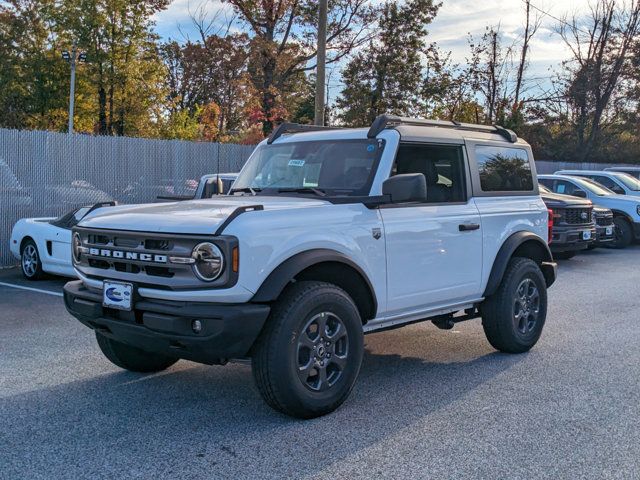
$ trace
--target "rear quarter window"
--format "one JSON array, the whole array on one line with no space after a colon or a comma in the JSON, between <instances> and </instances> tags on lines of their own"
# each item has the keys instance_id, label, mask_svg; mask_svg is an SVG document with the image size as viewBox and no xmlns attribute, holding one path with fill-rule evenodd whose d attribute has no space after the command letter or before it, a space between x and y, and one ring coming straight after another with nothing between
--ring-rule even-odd
<instances>
[{"instance_id":1,"label":"rear quarter window","mask_svg":"<svg viewBox=\"0 0 640 480\"><path fill-rule=\"evenodd\" d=\"M479 172L481 190L485 192L526 192L534 190L533 176L527 149L477 145L475 150L475 154Z\"/></svg>"}]
</instances>

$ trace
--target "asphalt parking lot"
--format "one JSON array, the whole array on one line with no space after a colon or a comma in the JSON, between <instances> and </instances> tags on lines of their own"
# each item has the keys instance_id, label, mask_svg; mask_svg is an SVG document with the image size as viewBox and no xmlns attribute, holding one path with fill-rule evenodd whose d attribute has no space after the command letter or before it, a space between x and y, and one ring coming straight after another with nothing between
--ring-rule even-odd
<instances>
[{"instance_id":1,"label":"asphalt parking lot","mask_svg":"<svg viewBox=\"0 0 640 480\"><path fill-rule=\"evenodd\" d=\"M446 333L427 323L367 336L363 370L352 397L333 415L310 421L296 421L272 412L262 401L252 381L248 364L207 367L183 361L161 374L141 375L119 370L102 357L91 332L66 313L60 296L2 286L1 282L58 292L65 281L53 279L33 284L21 280L16 270L0 271L0 479L41 478L451 478L640 478L640 324L639 320L640 246L622 251L593 250L561 264L559 279L550 292L547 325L540 343L528 354L513 356L495 353L485 339L479 321L466 322Z\"/></svg>"}]
</instances>

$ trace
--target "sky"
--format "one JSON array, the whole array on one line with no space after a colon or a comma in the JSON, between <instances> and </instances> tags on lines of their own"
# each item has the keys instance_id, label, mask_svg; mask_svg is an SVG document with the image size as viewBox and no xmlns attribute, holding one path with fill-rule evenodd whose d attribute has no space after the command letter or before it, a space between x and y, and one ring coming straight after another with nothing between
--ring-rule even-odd
<instances>
[{"instance_id":1,"label":"sky","mask_svg":"<svg viewBox=\"0 0 640 480\"><path fill-rule=\"evenodd\" d=\"M442 0L442 6L436 18L429 28L429 41L436 41L441 49L452 52L452 60L456 63L463 63L468 55L468 33L478 38L482 36L487 26L500 26L504 44L511 44L522 36L524 19L524 0ZM541 91L547 89L550 85L553 72L563 60L569 56L569 52L555 31L558 21L542 14L538 10L534 10L534 14L543 16L543 23L531 45L528 89L532 91ZM197 34L189 18L189 11L194 11L202 5L207 12L215 12L229 7L218 0L175 0L170 4L170 8L156 16L156 31L164 39L170 38L181 41L187 36L195 40ZM588 9L590 0L534 0L531 4L554 17L561 18L568 16L584 14ZM340 90L339 72L333 72L329 85L332 90ZM331 91L331 97L335 96L339 91Z\"/></svg>"}]
</instances>

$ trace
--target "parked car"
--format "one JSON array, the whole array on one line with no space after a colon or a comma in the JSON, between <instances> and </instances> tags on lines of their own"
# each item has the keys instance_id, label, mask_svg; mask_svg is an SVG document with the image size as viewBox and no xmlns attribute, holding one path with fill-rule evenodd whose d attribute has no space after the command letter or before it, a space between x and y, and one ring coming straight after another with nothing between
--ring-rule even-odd
<instances>
[{"instance_id":1,"label":"parked car","mask_svg":"<svg viewBox=\"0 0 640 480\"><path fill-rule=\"evenodd\" d=\"M640 180L625 173L609 171L566 170L562 170L555 173L557 175L566 175L583 177L588 178L602 185L617 194L623 195L640 196Z\"/></svg>"},{"instance_id":2,"label":"parked car","mask_svg":"<svg viewBox=\"0 0 640 480\"><path fill-rule=\"evenodd\" d=\"M593 209L596 227L596 240L590 248L597 247L603 247L610 246L615 239L615 230L614 217L613 213L610 209L594 206L594 211Z\"/></svg>"},{"instance_id":3,"label":"parked car","mask_svg":"<svg viewBox=\"0 0 640 480\"><path fill-rule=\"evenodd\" d=\"M202 176L195 189L192 195L179 196L163 195L157 197L158 200L165 201L188 200L211 198L216 195L220 195L227 194L231 188L238 175L237 173L223 173L219 174L209 174Z\"/></svg>"},{"instance_id":4,"label":"parked car","mask_svg":"<svg viewBox=\"0 0 640 480\"><path fill-rule=\"evenodd\" d=\"M640 179L640 166L625 166L623 167L610 167L605 169L605 171L622 172L634 177L635 178Z\"/></svg>"},{"instance_id":5,"label":"parked car","mask_svg":"<svg viewBox=\"0 0 640 480\"><path fill-rule=\"evenodd\" d=\"M14 173L5 161L0 157L0 208L3 208L0 212L4 213L5 208L9 206L9 201L17 209L28 207L32 206L32 200L29 194L20 183Z\"/></svg>"},{"instance_id":6,"label":"parked car","mask_svg":"<svg viewBox=\"0 0 640 480\"><path fill-rule=\"evenodd\" d=\"M596 227L593 212L593 205L591 201L567 195L555 194L540 184L540 195L550 211L550 215L553 220L552 235L550 247L555 259L569 259L573 257L580 251L589 248L596 241Z\"/></svg>"},{"instance_id":7,"label":"parked car","mask_svg":"<svg viewBox=\"0 0 640 480\"><path fill-rule=\"evenodd\" d=\"M30 280L36 280L41 278L44 272L63 276L76 277L72 264L70 252L71 236L71 228L90 211L91 207L82 207L74 209L61 217L33 218L21 219L14 225L10 240L11 251L16 258L20 260L23 275ZM203 176L196 188L194 196L188 199L210 198L218 192L227 193L238 174L213 174ZM185 200L181 197L161 197L160 200ZM110 202L101 202L103 206Z\"/></svg>"},{"instance_id":8,"label":"parked car","mask_svg":"<svg viewBox=\"0 0 640 480\"><path fill-rule=\"evenodd\" d=\"M548 246L548 210L540 197L531 147L512 132L499 127L381 116L367 129L339 129L283 124L258 146L242 170L228 196L179 203L113 207L89 214L73 229L73 261L80 280L65 284L65 306L79 321L96 332L97 343L108 360L126 370L151 372L164 370L182 358L206 364L224 364L229 359L250 357L256 384L265 401L276 410L295 417L312 418L334 411L345 401L354 386L364 356L364 334L430 320L439 328L451 329L455 322L482 317L484 332L491 345L502 352L521 353L533 348L542 334L547 308L547 289L555 280L557 267Z\"/></svg>"},{"instance_id":9,"label":"parked car","mask_svg":"<svg viewBox=\"0 0 640 480\"><path fill-rule=\"evenodd\" d=\"M202 176L200 180L190 179L181 181L179 185L172 179L161 180L160 182L148 179L143 175L115 194L120 202L129 204L140 203L140 199L167 201L176 201L209 198L214 195L226 194L237 177L237 173L222 173L220 174L209 174Z\"/></svg>"},{"instance_id":10,"label":"parked car","mask_svg":"<svg viewBox=\"0 0 640 480\"><path fill-rule=\"evenodd\" d=\"M563 175L539 175L539 182L556 193L571 195L591 200L594 205L612 210L614 217L614 240L610 245L615 248L623 248L628 246L635 240L640 239L640 198L626 195L618 195L600 184L584 177Z\"/></svg>"},{"instance_id":11,"label":"parked car","mask_svg":"<svg viewBox=\"0 0 640 480\"><path fill-rule=\"evenodd\" d=\"M87 214L101 207L116 205L112 202L107 203L101 203L91 206L78 208L58 218L31 218L19 220L13 227L10 239L10 249L15 258L20 260L21 270L24 277L29 280L39 280L45 272L68 277L76 277L71 260L71 229Z\"/></svg>"}]
</instances>

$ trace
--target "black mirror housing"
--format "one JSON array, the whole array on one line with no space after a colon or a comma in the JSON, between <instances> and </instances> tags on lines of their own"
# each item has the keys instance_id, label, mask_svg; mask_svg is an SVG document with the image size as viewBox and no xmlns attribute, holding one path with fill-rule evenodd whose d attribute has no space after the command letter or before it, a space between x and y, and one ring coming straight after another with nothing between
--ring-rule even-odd
<instances>
[{"instance_id":1,"label":"black mirror housing","mask_svg":"<svg viewBox=\"0 0 640 480\"><path fill-rule=\"evenodd\" d=\"M427 188L425 176L419 173L413 173L411 174L402 174L391 177L384 182L382 186L382 191L383 195L388 195L391 199L391 203L427 202Z\"/></svg>"}]
</instances>

